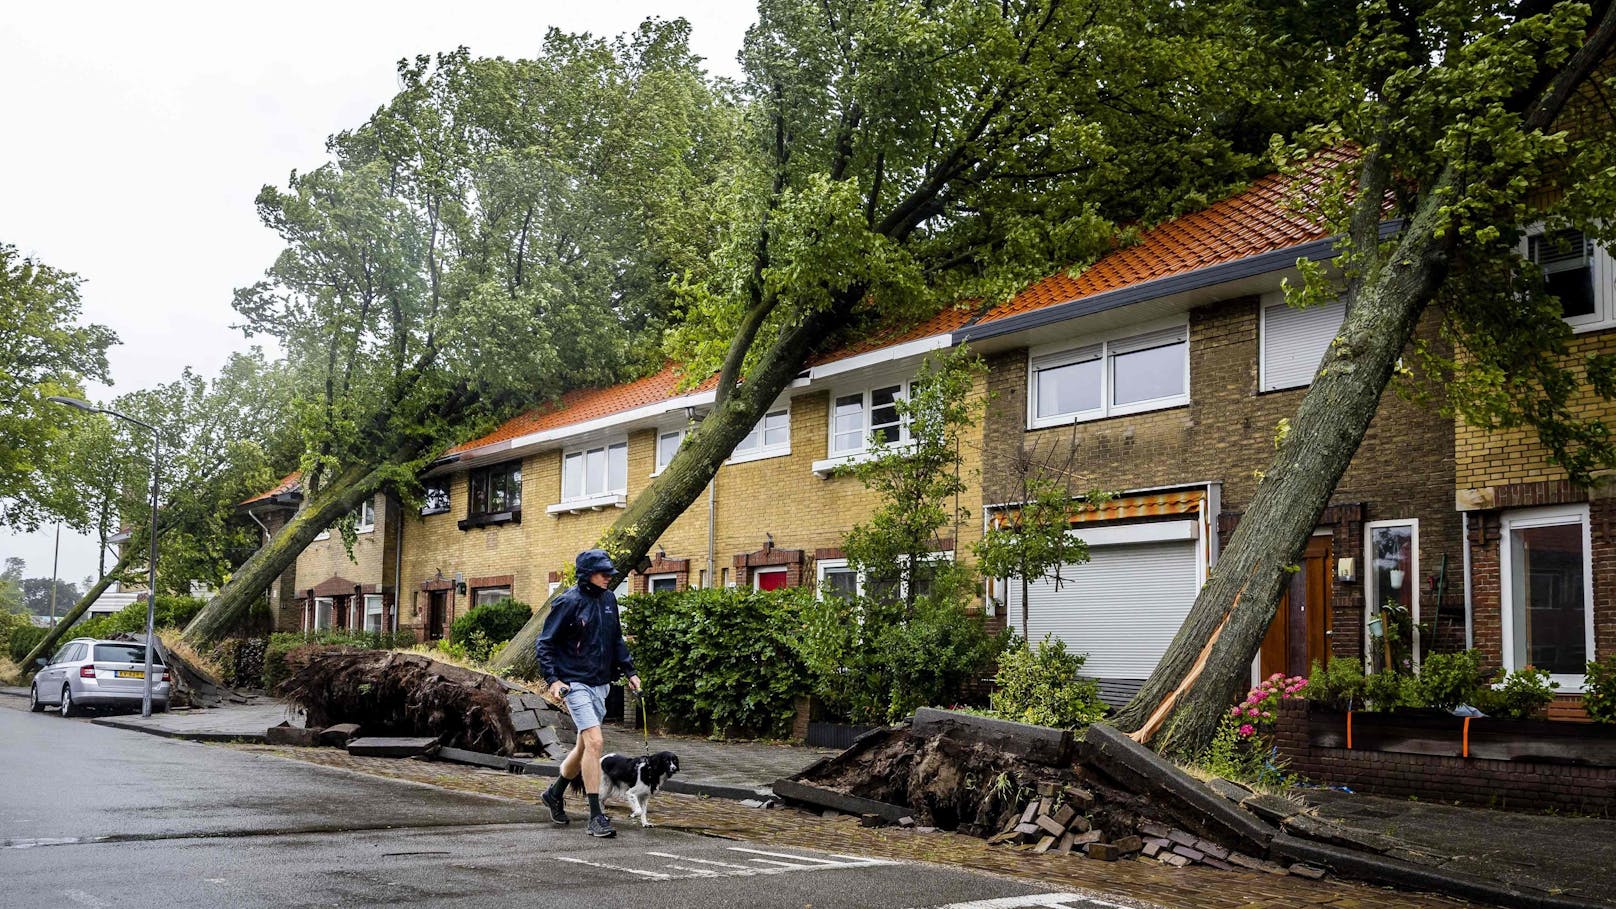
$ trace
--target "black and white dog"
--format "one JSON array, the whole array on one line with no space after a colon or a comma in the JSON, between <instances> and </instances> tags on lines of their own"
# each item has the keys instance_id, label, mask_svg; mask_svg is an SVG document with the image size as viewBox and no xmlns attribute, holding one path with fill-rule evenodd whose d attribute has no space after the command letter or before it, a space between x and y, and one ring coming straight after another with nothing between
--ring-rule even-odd
<instances>
[{"instance_id":1,"label":"black and white dog","mask_svg":"<svg viewBox=\"0 0 1616 909\"><path fill-rule=\"evenodd\" d=\"M629 757L614 753L604 755L601 759L601 787L600 798L603 805L613 796L624 795L631 807L631 817L638 817L643 827L651 826L647 814L649 799L665 781L679 771L678 758L673 752L663 751L648 756ZM581 777L573 783L573 788L582 789Z\"/></svg>"}]
</instances>

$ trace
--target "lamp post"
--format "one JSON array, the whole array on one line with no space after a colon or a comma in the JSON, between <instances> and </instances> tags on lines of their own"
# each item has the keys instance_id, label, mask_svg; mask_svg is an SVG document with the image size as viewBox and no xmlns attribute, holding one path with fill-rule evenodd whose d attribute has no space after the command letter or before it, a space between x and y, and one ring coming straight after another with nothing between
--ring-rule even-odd
<instances>
[{"instance_id":1,"label":"lamp post","mask_svg":"<svg viewBox=\"0 0 1616 909\"><path fill-rule=\"evenodd\" d=\"M157 428L142 421L105 408L99 408L83 400L62 396L49 396L48 401L92 413L106 414L140 426L152 432L154 445L152 458L153 468L150 523L149 586L146 628L146 646L142 708L142 717L151 717L152 687L152 661L155 648L155 633L154 629L156 584L157 546L157 519L159 488L160 450L160 434Z\"/></svg>"}]
</instances>

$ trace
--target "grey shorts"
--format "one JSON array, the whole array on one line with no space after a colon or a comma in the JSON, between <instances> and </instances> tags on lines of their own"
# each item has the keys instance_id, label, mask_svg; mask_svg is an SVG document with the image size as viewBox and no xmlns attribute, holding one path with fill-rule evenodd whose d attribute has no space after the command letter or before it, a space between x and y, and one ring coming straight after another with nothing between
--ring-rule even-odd
<instances>
[{"instance_id":1,"label":"grey shorts","mask_svg":"<svg viewBox=\"0 0 1616 909\"><path fill-rule=\"evenodd\" d=\"M608 685L592 686L580 683L568 683L569 687L563 698L577 730L581 731L600 726L605 718L605 700L609 690Z\"/></svg>"}]
</instances>

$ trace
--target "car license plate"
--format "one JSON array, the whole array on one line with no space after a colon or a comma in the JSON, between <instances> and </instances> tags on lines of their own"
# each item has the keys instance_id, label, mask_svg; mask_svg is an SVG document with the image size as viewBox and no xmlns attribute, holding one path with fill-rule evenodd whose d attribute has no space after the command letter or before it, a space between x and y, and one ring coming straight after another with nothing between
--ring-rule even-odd
<instances>
[{"instance_id":1,"label":"car license plate","mask_svg":"<svg viewBox=\"0 0 1616 909\"><path fill-rule=\"evenodd\" d=\"M115 674L116 678L132 678L139 679L144 678L144 673L139 670L117 670Z\"/></svg>"}]
</instances>

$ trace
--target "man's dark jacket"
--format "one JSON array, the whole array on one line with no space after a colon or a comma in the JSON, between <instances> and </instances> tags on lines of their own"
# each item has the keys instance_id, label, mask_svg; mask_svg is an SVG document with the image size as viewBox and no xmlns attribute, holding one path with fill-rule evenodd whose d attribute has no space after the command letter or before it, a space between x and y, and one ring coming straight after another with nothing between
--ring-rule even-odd
<instances>
[{"instance_id":1,"label":"man's dark jacket","mask_svg":"<svg viewBox=\"0 0 1616 909\"><path fill-rule=\"evenodd\" d=\"M616 598L613 593L581 580L577 585L558 596L553 602L536 645L537 663L548 685L557 681L593 685L605 685L625 675L635 674L631 656L622 635Z\"/></svg>"}]
</instances>

